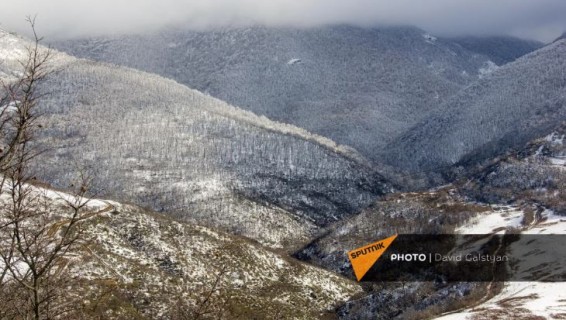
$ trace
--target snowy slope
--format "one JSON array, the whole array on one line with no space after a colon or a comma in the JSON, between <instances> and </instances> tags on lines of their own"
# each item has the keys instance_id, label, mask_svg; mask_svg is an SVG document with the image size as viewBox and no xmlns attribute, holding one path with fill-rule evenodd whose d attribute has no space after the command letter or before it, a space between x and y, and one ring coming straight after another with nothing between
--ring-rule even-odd
<instances>
[{"instance_id":1,"label":"snowy slope","mask_svg":"<svg viewBox=\"0 0 566 320\"><path fill-rule=\"evenodd\" d=\"M104 311L105 317L118 318L138 318L143 316L151 318L169 318L177 306L177 301L182 298L187 306L196 305L218 277L219 283L212 298L212 311L223 318L229 319L236 315L248 318L278 316L291 319L310 319L332 311L334 307L361 292L361 288L354 282L318 268L306 265L243 238L226 234L209 228L178 222L135 206L122 204L115 201L92 199L88 203L88 218L85 223L84 239L88 239L87 244L73 254L69 267L72 274L85 283L80 289L86 305L96 303L88 299L99 290L110 290L116 298L97 300L98 308ZM75 196L64 192L32 187L32 198L41 197L34 203L49 207L55 218L66 217L67 206L65 200L75 201ZM77 294L71 287L67 295ZM7 201L3 194L0 201Z\"/></svg>"},{"instance_id":2,"label":"snowy slope","mask_svg":"<svg viewBox=\"0 0 566 320\"><path fill-rule=\"evenodd\" d=\"M61 71L44 84L43 89L52 93L40 102L45 116L42 144L52 152L45 154L37 170L39 177L57 186L66 186L71 174L69 169L79 164L94 171L98 190L107 196L133 202L176 215L180 218L216 227L247 236L277 247L289 246L305 241L321 226L357 211L391 188L355 151L293 126L277 123L231 106L221 101L161 77L117 66L78 59L58 54L55 65ZM6 35L0 41L2 49L24 47L26 42L11 35Z\"/></svg>"},{"instance_id":3,"label":"snowy slope","mask_svg":"<svg viewBox=\"0 0 566 320\"><path fill-rule=\"evenodd\" d=\"M355 148L368 158L375 160L375 155L391 140L435 109L440 103L466 85L477 79L479 70L489 62L488 57L466 49L450 40L437 38L415 27L396 27L364 28L342 25L312 28L274 28L260 27L225 29L197 32L181 30L165 30L152 34L77 39L55 43L55 47L77 56L119 64L154 73L173 79L242 108L270 118L304 128Z\"/></svg>"},{"instance_id":4,"label":"snowy slope","mask_svg":"<svg viewBox=\"0 0 566 320\"><path fill-rule=\"evenodd\" d=\"M501 233L509 229L530 235L566 234L566 198L564 193L566 182L566 175L561 164L557 164L552 160L563 156L566 150L563 137L566 132L566 126L562 125L549 135L533 140L523 149L502 159L489 167L482 173L475 176L473 182L466 183L462 191L477 199L512 203L513 205L495 206L496 211L478 215L459 228L458 232L471 234L478 233ZM558 319L566 314L566 294L563 289L564 283L540 282L507 282L499 293L492 298L480 300L478 305L445 315L439 319L477 319L500 318L509 319L524 318ZM522 264L521 269L515 268L514 272L530 276L539 275L541 281L561 271L566 264L566 258L560 250L564 247L559 243L544 243L544 241L557 241L550 238L539 237L526 239L522 238L512 244L510 250L516 255L533 255L532 247L538 245L555 251L535 259L536 264ZM527 246L525 241L534 241Z\"/></svg>"},{"instance_id":5,"label":"snowy slope","mask_svg":"<svg viewBox=\"0 0 566 320\"><path fill-rule=\"evenodd\" d=\"M467 223L457 228L455 231L462 234L495 234L499 233L501 234L505 232L507 228L521 228L524 214L525 213L521 210L512 206L493 206L494 211L490 211L486 214L483 214L476 216L468 221Z\"/></svg>"},{"instance_id":6,"label":"snowy slope","mask_svg":"<svg viewBox=\"0 0 566 320\"><path fill-rule=\"evenodd\" d=\"M511 319L532 319L536 318L551 319L561 318L566 312L566 293L563 289L564 284L560 282L510 282L505 284L503 289L495 296L480 304L476 305L472 308L450 313L437 319L447 320L452 319L486 319L490 318ZM494 230L522 227L521 234L566 234L566 217L555 215L550 209L543 212L541 221L526 226L516 223L516 220L494 222L498 213L484 216L473 222L462 227L460 231L465 233L476 234L484 233L488 229ZM551 273L542 272L551 277L553 266L566 266L566 257L559 255L554 255L555 261L537 261L540 270L540 265ZM526 248L525 240L519 240L511 245L510 250L520 252ZM532 269L517 270L517 272L532 274ZM543 241L545 238L540 238L536 241ZM533 266L523 266L528 269ZM545 245L546 249L552 245Z\"/></svg>"},{"instance_id":7,"label":"snowy slope","mask_svg":"<svg viewBox=\"0 0 566 320\"><path fill-rule=\"evenodd\" d=\"M533 139L549 133L566 118L566 40L561 40L547 46L501 67L485 76L480 80L467 87L447 101L437 110L389 145L387 152L383 154L383 160L392 164L401 164L412 171L442 171L453 165L473 165L501 154L512 148L519 148Z\"/></svg>"}]
</instances>

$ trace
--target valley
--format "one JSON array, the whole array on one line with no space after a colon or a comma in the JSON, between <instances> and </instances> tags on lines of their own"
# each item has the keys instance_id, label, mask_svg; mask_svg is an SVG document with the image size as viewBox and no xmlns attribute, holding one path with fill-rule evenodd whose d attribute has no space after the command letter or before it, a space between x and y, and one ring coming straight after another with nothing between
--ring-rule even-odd
<instances>
[{"instance_id":1,"label":"valley","mask_svg":"<svg viewBox=\"0 0 566 320\"><path fill-rule=\"evenodd\" d=\"M566 123L566 40L560 38L549 44L509 37L440 37L415 27L368 28L344 24L306 28L256 26L196 31L168 27L153 33L91 37L51 42L55 49L39 45L34 53L50 52L49 77L38 82L31 106L37 109L38 121L21 151L25 159L28 147L38 151L23 168L25 178L9 165L3 166L0 199L0 252L6 262L0 262L0 290L9 290L29 262L24 256L12 259L16 235L4 233L21 225L12 212L38 212L50 241L66 236L76 203L81 203L80 235L86 240L59 261L54 275L65 273L66 297L76 304L73 317L88 319L417 319L563 318L566 313L559 282L545 282L565 264L558 249L555 261L543 261L525 271L509 263L507 272L538 275L529 282L480 282L422 281L420 273L392 282L356 281L347 252L395 234L481 234L485 236L473 244L450 243L451 251L469 249L470 245L487 246L490 234L517 234L518 240L501 247L513 253L532 244L520 235L566 234ZM8 86L25 78L34 43L25 37L0 30L0 127L26 117L25 104ZM4 130L0 156L13 150L3 142L17 135L18 130ZM76 173L90 177L88 188L77 188ZM13 203L24 194L31 200L22 211ZM0 311L0 319L13 317ZM26 184L14 184L14 176Z\"/></svg>"}]
</instances>

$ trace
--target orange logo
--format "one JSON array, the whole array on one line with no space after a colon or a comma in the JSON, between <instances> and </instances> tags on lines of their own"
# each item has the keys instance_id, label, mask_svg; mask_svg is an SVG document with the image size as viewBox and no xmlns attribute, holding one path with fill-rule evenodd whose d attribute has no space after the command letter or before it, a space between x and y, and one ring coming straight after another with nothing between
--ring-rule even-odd
<instances>
[{"instance_id":1,"label":"orange logo","mask_svg":"<svg viewBox=\"0 0 566 320\"><path fill-rule=\"evenodd\" d=\"M355 274L358 281L360 281L363 277L371 268L380 257L387 249L395 239L398 236L396 235L390 237L365 246L348 252L349 259L352 265Z\"/></svg>"}]
</instances>

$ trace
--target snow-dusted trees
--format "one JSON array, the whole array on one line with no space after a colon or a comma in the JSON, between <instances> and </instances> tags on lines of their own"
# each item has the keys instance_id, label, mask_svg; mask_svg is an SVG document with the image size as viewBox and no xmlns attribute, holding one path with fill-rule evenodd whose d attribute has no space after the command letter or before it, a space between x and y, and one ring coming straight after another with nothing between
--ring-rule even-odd
<instances>
[{"instance_id":1,"label":"snow-dusted trees","mask_svg":"<svg viewBox=\"0 0 566 320\"><path fill-rule=\"evenodd\" d=\"M269 225L287 228L293 220L295 225L315 223L320 226L355 212L369 203L388 189L383 180L373 169L333 142L292 126L280 124L238 109L223 102L160 77L130 69L81 60L69 60L67 68L44 85L54 93L42 101L41 106L46 115L46 127L41 142L55 148L39 165L40 178L64 187L71 176L64 167L76 162L90 164L96 171L96 183L106 197L130 201L159 211L177 214L187 220L214 227L219 227L261 240L281 238L273 235L288 233L290 239L297 239L293 232L297 230L273 229Z\"/></svg>"},{"instance_id":2,"label":"snow-dusted trees","mask_svg":"<svg viewBox=\"0 0 566 320\"><path fill-rule=\"evenodd\" d=\"M35 32L35 19L29 19L35 38L28 46L26 60L21 63L22 71L15 81L2 81L0 108L0 286L0 319L59 319L68 317L73 312L77 310L77 297L73 297L68 294L68 288L73 285L73 279L67 272L67 267L80 244L84 242L81 224L87 213L86 207L88 202L84 196L88 188L90 180L85 177L77 184L78 195L65 200L64 206L54 206L52 199L42 194L37 187L33 186L34 179L29 172L29 166L38 154L38 149L35 145L36 131L40 127L37 101L43 97L38 85L52 73L49 63L53 52L40 46L41 39Z\"/></svg>"}]
</instances>

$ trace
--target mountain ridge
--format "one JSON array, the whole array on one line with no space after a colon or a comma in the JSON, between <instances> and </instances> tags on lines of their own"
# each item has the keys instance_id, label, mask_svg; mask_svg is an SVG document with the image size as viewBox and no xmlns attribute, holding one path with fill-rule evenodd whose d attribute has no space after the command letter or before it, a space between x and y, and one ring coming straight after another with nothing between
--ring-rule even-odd
<instances>
[{"instance_id":1,"label":"mountain ridge","mask_svg":"<svg viewBox=\"0 0 566 320\"><path fill-rule=\"evenodd\" d=\"M58 48L78 56L124 65L160 74L246 109L275 120L296 125L354 148L375 163L376 152L413 123L435 109L434 105L455 93L463 86L478 77L480 70L490 68L489 58L468 50L459 45L437 37L415 27L364 28L340 25L305 29L257 27L226 29L204 32L195 32L171 29L153 34L82 39L53 43Z\"/></svg>"},{"instance_id":2,"label":"mountain ridge","mask_svg":"<svg viewBox=\"0 0 566 320\"><path fill-rule=\"evenodd\" d=\"M279 124L240 110L223 102L164 78L128 68L85 60L78 60L66 55L56 54L58 73L42 85L42 90L52 92L39 103L44 115L44 133L38 141L51 152L43 155L36 169L38 177L59 187L65 187L71 175L64 167L78 163L94 170L98 189L108 196L137 203L187 219L211 225L279 247L288 242L305 241L320 226L355 212L375 198L390 190L390 186L377 172L349 150L343 149L330 141L289 125ZM12 43L1 47L16 48ZM8 43L8 38L3 37L0 42Z\"/></svg>"},{"instance_id":3,"label":"mountain ridge","mask_svg":"<svg viewBox=\"0 0 566 320\"><path fill-rule=\"evenodd\" d=\"M389 154L384 155L384 163L399 163L406 164L405 168L414 171L430 170L440 172L454 165L472 165L513 147L519 147L538 136L547 134L560 123L566 108L564 89L566 81L562 73L566 66L563 62L566 52L566 41L558 41L503 66L467 87L446 102L436 111L389 145Z\"/></svg>"}]
</instances>

